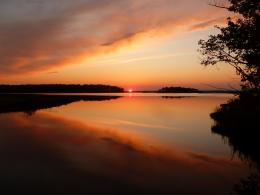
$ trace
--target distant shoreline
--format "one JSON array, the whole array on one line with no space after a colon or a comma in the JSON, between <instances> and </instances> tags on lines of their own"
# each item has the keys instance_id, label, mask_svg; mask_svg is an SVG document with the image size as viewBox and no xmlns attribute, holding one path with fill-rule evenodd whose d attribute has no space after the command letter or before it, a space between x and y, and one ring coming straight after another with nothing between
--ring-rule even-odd
<instances>
[{"instance_id":1,"label":"distant shoreline","mask_svg":"<svg viewBox=\"0 0 260 195\"><path fill-rule=\"evenodd\" d=\"M169 93L176 94L182 94L180 93L189 94L212 94L217 93L217 94L221 93L230 94L237 94L241 91L229 90L200 90L196 92L168 92L152 91L133 91L133 93L152 93L165 94Z\"/></svg>"},{"instance_id":2,"label":"distant shoreline","mask_svg":"<svg viewBox=\"0 0 260 195\"><path fill-rule=\"evenodd\" d=\"M158 90L149 90L131 91L133 92L125 91L123 88L116 86L97 84L81 84L83 85L77 84L34 84L14 85L10 85L0 84L0 94L29 94L46 93L50 93L50 94L54 93L58 94L67 93L119 93L162 93L177 93L175 94L182 93L196 93L200 94L205 93L220 93L235 94L239 93L239 91L233 90L201 90L193 88L175 87L165 87Z\"/></svg>"},{"instance_id":3,"label":"distant shoreline","mask_svg":"<svg viewBox=\"0 0 260 195\"><path fill-rule=\"evenodd\" d=\"M81 95L88 94L126 94L142 93L147 94L151 93L160 94L239 94L240 91L224 91L218 90L220 91L201 91L194 93L196 92L167 92L149 91L135 91L131 92L131 93L127 91L119 92L0 92L0 95L13 94L18 94L39 95L43 94L44 95L48 94L52 95L59 94L57 95L76 94L83 94Z\"/></svg>"},{"instance_id":4,"label":"distant shoreline","mask_svg":"<svg viewBox=\"0 0 260 195\"><path fill-rule=\"evenodd\" d=\"M82 85L78 84L31 84L25 85L0 85L0 93L51 93L120 93L124 92L124 89L120 87L107 85L97 84L86 84Z\"/></svg>"}]
</instances>

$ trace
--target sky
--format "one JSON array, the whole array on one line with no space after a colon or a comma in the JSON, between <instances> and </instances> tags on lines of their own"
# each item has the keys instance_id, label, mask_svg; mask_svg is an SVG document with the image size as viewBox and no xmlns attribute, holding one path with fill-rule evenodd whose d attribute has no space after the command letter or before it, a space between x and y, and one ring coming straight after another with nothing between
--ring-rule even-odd
<instances>
[{"instance_id":1,"label":"sky","mask_svg":"<svg viewBox=\"0 0 260 195\"><path fill-rule=\"evenodd\" d=\"M225 64L221 64L217 66L205 67L200 64L200 55L197 51L198 41L218 32L214 25L225 25L225 19L230 15L225 10L216 8L208 5L211 0L72 0L0 0L0 83L6 84L49 83L106 84L117 85L126 89L143 90L152 90L167 86L177 86L194 87L202 89L237 87L239 79L232 68Z\"/></svg>"}]
</instances>

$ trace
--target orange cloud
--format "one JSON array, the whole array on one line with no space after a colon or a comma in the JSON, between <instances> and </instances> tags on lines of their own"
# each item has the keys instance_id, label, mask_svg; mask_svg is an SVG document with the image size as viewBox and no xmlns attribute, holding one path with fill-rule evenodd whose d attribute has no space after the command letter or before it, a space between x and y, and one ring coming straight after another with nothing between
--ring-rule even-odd
<instances>
[{"instance_id":1,"label":"orange cloud","mask_svg":"<svg viewBox=\"0 0 260 195\"><path fill-rule=\"evenodd\" d=\"M104 0L96 1L92 0L88 1L84 0L72 1L64 0L58 4L49 0L33 2L24 1L26 0L1 1L0 14L1 19L0 26L0 75L4 75L33 72L52 69L58 66L71 65L76 64L89 57L100 53L109 52L126 44L130 41L135 41L145 36L148 32L156 35L169 29L174 30L184 29L185 30L194 30L207 27L219 22L225 14L222 10L215 10L212 12L213 7L208 6L204 0L196 0L196 4L186 0L157 0L153 1L147 0L138 1L124 0L118 0L112 1Z\"/></svg>"}]
</instances>

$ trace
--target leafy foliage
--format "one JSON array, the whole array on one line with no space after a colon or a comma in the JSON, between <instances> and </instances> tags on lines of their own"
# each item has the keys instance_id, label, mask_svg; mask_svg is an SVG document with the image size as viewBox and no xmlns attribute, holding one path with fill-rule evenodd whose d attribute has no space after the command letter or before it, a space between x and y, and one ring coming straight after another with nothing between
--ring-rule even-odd
<instances>
[{"instance_id":1,"label":"leafy foliage","mask_svg":"<svg viewBox=\"0 0 260 195\"><path fill-rule=\"evenodd\" d=\"M240 15L235 19L227 18L227 27L217 27L220 31L220 33L216 35L211 35L207 41L203 40L199 41L200 48L199 51L202 55L202 59L201 63L206 66L209 65L214 65L220 62L228 63L235 68L237 73L241 76L241 80L244 88L260 88L260 18L260 0L228 0L230 4L228 7L221 7L235 13ZM220 7L217 4L213 6Z\"/></svg>"}]
</instances>

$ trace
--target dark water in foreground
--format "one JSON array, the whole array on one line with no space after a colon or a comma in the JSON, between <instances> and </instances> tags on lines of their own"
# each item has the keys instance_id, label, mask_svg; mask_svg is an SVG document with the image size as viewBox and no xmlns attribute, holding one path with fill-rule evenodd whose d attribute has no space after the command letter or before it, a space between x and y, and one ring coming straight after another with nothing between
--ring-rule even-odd
<instances>
[{"instance_id":1,"label":"dark water in foreground","mask_svg":"<svg viewBox=\"0 0 260 195\"><path fill-rule=\"evenodd\" d=\"M134 94L106 100L76 101L66 105L38 110L32 113L19 112L5 113L0 114L0 187L2 191L43 193L48 194L97 194L103 192L107 194L159 194L171 192L177 194L231 194L233 186L241 179L248 176L252 170L237 157L232 155L232 151L221 137L211 132L212 121L208 115L220 104L225 102L232 96L220 94L203 94L199 95L181 94L176 95L172 94L162 95L154 94Z\"/></svg>"}]
</instances>

